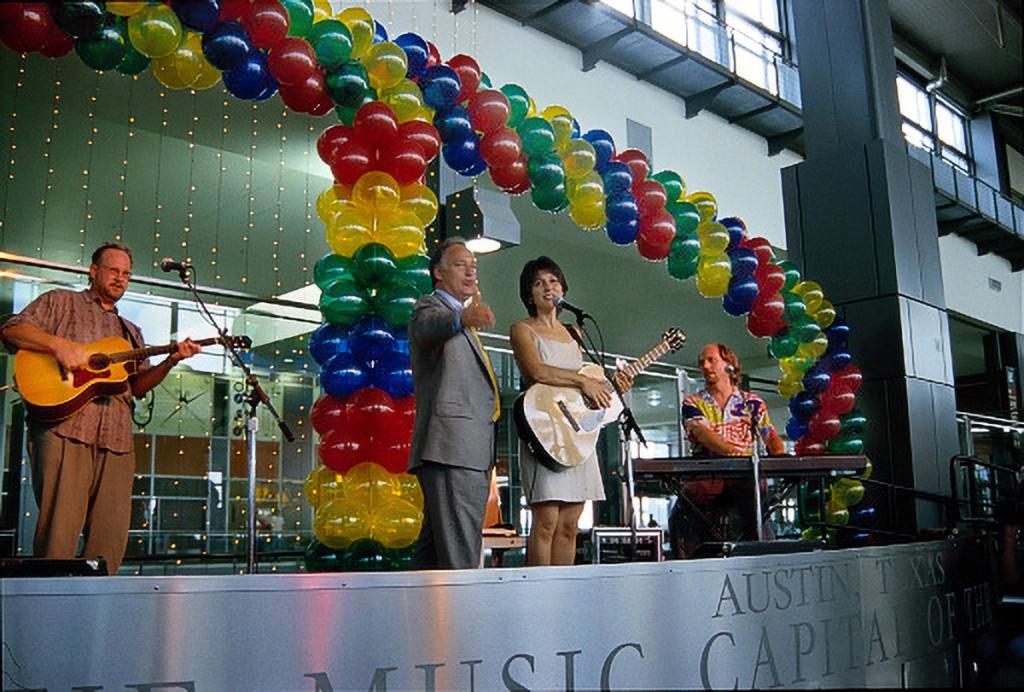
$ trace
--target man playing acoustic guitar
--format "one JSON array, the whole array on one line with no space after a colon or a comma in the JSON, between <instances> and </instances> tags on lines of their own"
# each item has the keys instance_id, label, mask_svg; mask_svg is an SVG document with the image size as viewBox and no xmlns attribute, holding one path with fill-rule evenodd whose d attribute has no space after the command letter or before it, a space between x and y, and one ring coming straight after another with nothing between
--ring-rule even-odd
<instances>
[{"instance_id":1,"label":"man playing acoustic guitar","mask_svg":"<svg viewBox=\"0 0 1024 692\"><path fill-rule=\"evenodd\" d=\"M116 574L125 553L130 522L132 481L135 466L131 417L131 395L140 398L159 384L177 363L198 353L202 348L186 338L156 367L142 361L122 392L94 398L69 417L55 422L44 422L30 417L28 444L34 493L39 509L33 549L34 557L74 558L81 533L85 535L84 558L105 558L109 574ZM140 328L119 316L116 305L125 292L131 276L132 258L129 248L110 242L95 250L89 270L90 287L83 291L53 290L40 296L0 327L0 337L11 352L21 349L51 354L64 371L71 374L87 365L91 356L85 345L108 336L124 337L136 349L144 344Z\"/></svg>"}]
</instances>

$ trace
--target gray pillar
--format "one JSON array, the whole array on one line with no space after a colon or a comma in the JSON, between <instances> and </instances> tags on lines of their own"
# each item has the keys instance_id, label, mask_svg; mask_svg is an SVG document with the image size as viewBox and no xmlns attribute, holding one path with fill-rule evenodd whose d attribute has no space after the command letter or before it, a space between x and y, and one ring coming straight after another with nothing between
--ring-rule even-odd
<instances>
[{"instance_id":1,"label":"gray pillar","mask_svg":"<svg viewBox=\"0 0 1024 692\"><path fill-rule=\"evenodd\" d=\"M789 256L801 265L804 275L821 283L829 297L851 325L851 353L866 377L858 402L871 423L865 436L866 452L875 464L877 479L948 495L948 461L958 451L951 352L940 264L932 182L928 169L908 156L900 129L893 42L887 3L877 0L796 0L793 9L801 81L807 161L782 171ZM936 506L904 499L892 507L886 519L890 525L906 530L936 526L943 517Z\"/></svg>"}]
</instances>

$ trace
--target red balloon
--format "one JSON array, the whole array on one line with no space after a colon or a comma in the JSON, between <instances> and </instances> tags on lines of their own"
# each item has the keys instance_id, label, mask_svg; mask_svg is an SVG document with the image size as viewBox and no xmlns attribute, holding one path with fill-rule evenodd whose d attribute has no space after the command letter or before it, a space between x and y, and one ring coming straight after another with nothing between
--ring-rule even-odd
<instances>
[{"instance_id":1,"label":"red balloon","mask_svg":"<svg viewBox=\"0 0 1024 692\"><path fill-rule=\"evenodd\" d=\"M414 396L409 396L394 400L396 411L399 415L403 428L411 437L413 429L415 416L415 400Z\"/></svg>"},{"instance_id":2,"label":"red balloon","mask_svg":"<svg viewBox=\"0 0 1024 692\"><path fill-rule=\"evenodd\" d=\"M353 126L359 139L375 147L380 147L398 138L398 123L396 115L390 106L380 101L372 101L360 107L354 117Z\"/></svg>"},{"instance_id":3,"label":"red balloon","mask_svg":"<svg viewBox=\"0 0 1024 692\"><path fill-rule=\"evenodd\" d=\"M764 264L774 259L774 251L769 241L763 237L745 238L740 244L743 247L748 248L754 251L758 259L759 264Z\"/></svg>"},{"instance_id":4,"label":"red balloon","mask_svg":"<svg viewBox=\"0 0 1024 692\"><path fill-rule=\"evenodd\" d=\"M42 50L50 38L53 31L61 31L54 26L47 4L43 2L4 3L0 17L0 41L14 52L33 52Z\"/></svg>"},{"instance_id":5,"label":"red balloon","mask_svg":"<svg viewBox=\"0 0 1024 692\"><path fill-rule=\"evenodd\" d=\"M254 46L258 48L271 48L282 42L286 38L289 27L289 17L285 9L278 0L253 0L251 9L241 20L249 35Z\"/></svg>"},{"instance_id":6,"label":"red balloon","mask_svg":"<svg viewBox=\"0 0 1024 692\"><path fill-rule=\"evenodd\" d=\"M514 163L522 154L522 144L519 135L509 127L503 127L492 132L485 134L481 139L479 150L481 157L490 169L507 167Z\"/></svg>"},{"instance_id":7,"label":"red balloon","mask_svg":"<svg viewBox=\"0 0 1024 692\"><path fill-rule=\"evenodd\" d=\"M313 75L317 73L318 69L315 53L311 45L302 38L294 37L286 37L275 45L268 55L268 67L280 85L302 85Z\"/></svg>"},{"instance_id":8,"label":"red balloon","mask_svg":"<svg viewBox=\"0 0 1024 692\"><path fill-rule=\"evenodd\" d=\"M408 138L399 138L388 143L381 147L379 165L380 169L389 174L401 185L407 185L418 181L425 175L429 160L426 155L423 148L418 142Z\"/></svg>"},{"instance_id":9,"label":"red balloon","mask_svg":"<svg viewBox=\"0 0 1024 692\"><path fill-rule=\"evenodd\" d=\"M374 387L365 387L353 393L345 402L351 407L352 414L349 422L356 428L366 430L371 436L375 435L382 424L393 424L397 421L394 401L385 391Z\"/></svg>"},{"instance_id":10,"label":"red balloon","mask_svg":"<svg viewBox=\"0 0 1024 692\"><path fill-rule=\"evenodd\" d=\"M317 106L321 104L324 98L329 98L325 91L324 78L318 71L306 79L304 83L296 85L279 84L279 91L282 101L292 110L304 113L313 113Z\"/></svg>"},{"instance_id":11,"label":"red balloon","mask_svg":"<svg viewBox=\"0 0 1024 692\"><path fill-rule=\"evenodd\" d=\"M769 295L759 294L752 304L750 313L747 317L747 329L754 337L769 337L779 331L784 325L782 317L785 308L785 304L779 292Z\"/></svg>"},{"instance_id":12,"label":"red balloon","mask_svg":"<svg viewBox=\"0 0 1024 692\"><path fill-rule=\"evenodd\" d=\"M309 114L319 117L325 115L335 108L335 104L327 92L323 93L318 102L314 107L309 110Z\"/></svg>"},{"instance_id":13,"label":"red balloon","mask_svg":"<svg viewBox=\"0 0 1024 692\"><path fill-rule=\"evenodd\" d=\"M820 409L811 416L808 422L808 431L806 436L812 441L824 442L834 437L839 433L841 425L839 418L833 414Z\"/></svg>"},{"instance_id":14,"label":"red balloon","mask_svg":"<svg viewBox=\"0 0 1024 692\"><path fill-rule=\"evenodd\" d=\"M631 148L618 153L613 159L624 163L629 167L632 178L632 185L634 189L647 178L650 168L646 154L640 150Z\"/></svg>"},{"instance_id":15,"label":"red balloon","mask_svg":"<svg viewBox=\"0 0 1024 692\"><path fill-rule=\"evenodd\" d=\"M500 90L487 89L477 92L470 97L467 107L471 122L475 130L485 133L491 133L504 128L510 113L510 105L506 96Z\"/></svg>"},{"instance_id":16,"label":"red balloon","mask_svg":"<svg viewBox=\"0 0 1024 692\"><path fill-rule=\"evenodd\" d=\"M366 455L367 437L360 431L351 426L343 426L332 430L321 436L318 454L323 464L337 473L347 473L351 468L360 463L367 460Z\"/></svg>"},{"instance_id":17,"label":"red balloon","mask_svg":"<svg viewBox=\"0 0 1024 692\"><path fill-rule=\"evenodd\" d=\"M850 412L854 407L856 403L856 396L854 392L836 388L840 386L833 374L831 379L829 388L820 396L820 409L829 413L835 416L840 416Z\"/></svg>"},{"instance_id":18,"label":"red balloon","mask_svg":"<svg viewBox=\"0 0 1024 692\"><path fill-rule=\"evenodd\" d=\"M376 162L376 157L374 149L366 144L353 139L346 142L338 147L333 161L328 162L336 181L345 185L355 185L361 176L370 170Z\"/></svg>"},{"instance_id":19,"label":"red balloon","mask_svg":"<svg viewBox=\"0 0 1024 692\"><path fill-rule=\"evenodd\" d=\"M470 56L463 54L459 54L451 58L447 61L447 65L454 70L460 80L461 86L459 95L457 101L462 102L468 99L477 92L482 79L481 70L477 62Z\"/></svg>"},{"instance_id":20,"label":"red balloon","mask_svg":"<svg viewBox=\"0 0 1024 692\"><path fill-rule=\"evenodd\" d=\"M330 166L333 166L339 149L344 144L354 139L354 131L351 127L340 124L336 124L329 127L324 130L319 137L317 143L317 150L319 155L323 162Z\"/></svg>"},{"instance_id":21,"label":"red balloon","mask_svg":"<svg viewBox=\"0 0 1024 692\"><path fill-rule=\"evenodd\" d=\"M656 180L651 179L647 179L633 185L633 193L636 198L640 211L642 226L644 214L650 212L663 211L667 202L667 194L663 185Z\"/></svg>"},{"instance_id":22,"label":"red balloon","mask_svg":"<svg viewBox=\"0 0 1024 692\"><path fill-rule=\"evenodd\" d=\"M651 214L643 216L640 221L640 229L636 239L637 248L640 255L649 260L661 260L668 257L673 239L676 231L675 221L671 214L663 209Z\"/></svg>"},{"instance_id":23,"label":"red balloon","mask_svg":"<svg viewBox=\"0 0 1024 692\"><path fill-rule=\"evenodd\" d=\"M330 395L324 395L315 402L310 412L310 421L316 431L322 435L326 435L332 430L343 426L348 419L349 413L346 401L334 397Z\"/></svg>"},{"instance_id":24,"label":"red balloon","mask_svg":"<svg viewBox=\"0 0 1024 692\"><path fill-rule=\"evenodd\" d=\"M808 435L804 435L796 441L794 452L797 456L819 456L826 453L825 445L821 442L811 440Z\"/></svg>"},{"instance_id":25,"label":"red balloon","mask_svg":"<svg viewBox=\"0 0 1024 692\"><path fill-rule=\"evenodd\" d=\"M405 139L410 139L420 144L423 148L428 162L433 160L438 154L440 150L441 142L440 136L435 127L428 123L417 120L412 120L400 125L398 131L398 137Z\"/></svg>"},{"instance_id":26,"label":"red balloon","mask_svg":"<svg viewBox=\"0 0 1024 692\"><path fill-rule=\"evenodd\" d=\"M220 12L219 17L220 21L229 20L236 20L244 17L248 15L252 8L252 0L220 0Z\"/></svg>"},{"instance_id":27,"label":"red balloon","mask_svg":"<svg viewBox=\"0 0 1024 692\"><path fill-rule=\"evenodd\" d=\"M516 161L504 167L490 169L489 173L494 184L507 193L517 195L524 193L530 189L526 158L521 155Z\"/></svg>"},{"instance_id":28,"label":"red balloon","mask_svg":"<svg viewBox=\"0 0 1024 692\"><path fill-rule=\"evenodd\" d=\"M66 34L54 25L51 30L49 37L39 52L49 58L59 58L68 54L74 47L74 40L70 35Z\"/></svg>"},{"instance_id":29,"label":"red balloon","mask_svg":"<svg viewBox=\"0 0 1024 692\"><path fill-rule=\"evenodd\" d=\"M759 293L767 295L771 295L779 292L785 284L785 274L781 267L770 261L759 263L754 275L759 287Z\"/></svg>"},{"instance_id":30,"label":"red balloon","mask_svg":"<svg viewBox=\"0 0 1024 692\"><path fill-rule=\"evenodd\" d=\"M439 51L435 44L427 40L428 52L428 58L424 66L424 70L442 63Z\"/></svg>"},{"instance_id":31,"label":"red balloon","mask_svg":"<svg viewBox=\"0 0 1024 692\"><path fill-rule=\"evenodd\" d=\"M837 392L849 392L855 394L860 388L863 381L863 377L859 368L853 364L849 364L844 368L832 374L830 384L834 387Z\"/></svg>"}]
</instances>

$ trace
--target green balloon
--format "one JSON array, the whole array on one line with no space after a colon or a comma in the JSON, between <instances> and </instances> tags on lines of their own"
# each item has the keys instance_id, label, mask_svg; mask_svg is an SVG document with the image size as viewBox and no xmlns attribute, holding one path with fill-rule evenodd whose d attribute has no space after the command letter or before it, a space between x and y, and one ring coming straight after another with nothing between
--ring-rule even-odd
<instances>
[{"instance_id":1,"label":"green balloon","mask_svg":"<svg viewBox=\"0 0 1024 692\"><path fill-rule=\"evenodd\" d=\"M350 265L352 261L348 258L332 253L328 253L321 257L316 263L314 267L314 282L323 290L329 285L339 279L352 279Z\"/></svg>"},{"instance_id":2,"label":"green balloon","mask_svg":"<svg viewBox=\"0 0 1024 692\"><path fill-rule=\"evenodd\" d=\"M484 72L481 72L481 84L484 88L491 89L493 88L492 83L488 75Z\"/></svg>"},{"instance_id":3,"label":"green balloon","mask_svg":"<svg viewBox=\"0 0 1024 692\"><path fill-rule=\"evenodd\" d=\"M827 447L828 451L835 454L848 455L858 455L863 453L864 448L864 444L859 431L851 431L848 435L841 433L827 442Z\"/></svg>"},{"instance_id":4,"label":"green balloon","mask_svg":"<svg viewBox=\"0 0 1024 692\"><path fill-rule=\"evenodd\" d=\"M802 297L784 289L781 294L785 304L783 318L787 324L792 324L805 317L807 313L805 304Z\"/></svg>"},{"instance_id":5,"label":"green balloon","mask_svg":"<svg viewBox=\"0 0 1024 692\"><path fill-rule=\"evenodd\" d=\"M94 33L75 40L75 49L82 61L91 68L97 70L108 70L116 68L125 56L127 43L124 27L115 20L105 22L103 26Z\"/></svg>"},{"instance_id":6,"label":"green balloon","mask_svg":"<svg viewBox=\"0 0 1024 692\"><path fill-rule=\"evenodd\" d=\"M137 51L126 37L126 49L123 58L115 68L119 73L130 76L143 73L149 66L150 62L150 58Z\"/></svg>"},{"instance_id":7,"label":"green balloon","mask_svg":"<svg viewBox=\"0 0 1024 692\"><path fill-rule=\"evenodd\" d=\"M799 343L807 343L814 340L821 332L820 326L811 318L805 315L789 324L789 331L796 338Z\"/></svg>"},{"instance_id":8,"label":"green balloon","mask_svg":"<svg viewBox=\"0 0 1024 692\"><path fill-rule=\"evenodd\" d=\"M530 98L526 91L520 86L515 84L506 84L499 89L505 95L509 102L510 106L510 114L506 123L508 127L515 129L521 124L528 114L530 106Z\"/></svg>"},{"instance_id":9,"label":"green balloon","mask_svg":"<svg viewBox=\"0 0 1024 692\"><path fill-rule=\"evenodd\" d=\"M385 548L383 555L389 571L394 571L411 570L413 567L413 554L414 550L413 545L405 548L395 548L391 549Z\"/></svg>"},{"instance_id":10,"label":"green balloon","mask_svg":"<svg viewBox=\"0 0 1024 692\"><path fill-rule=\"evenodd\" d=\"M672 277L681 280L687 280L696 274L699 262L699 252L700 244L699 239L695 236L685 234L677 236L672 242L667 263L667 270Z\"/></svg>"},{"instance_id":11,"label":"green balloon","mask_svg":"<svg viewBox=\"0 0 1024 692\"><path fill-rule=\"evenodd\" d=\"M795 264L788 260L782 260L777 263L779 267L783 270L785 277L785 282L781 290L783 292L791 291L794 286L801 281L801 275L799 270Z\"/></svg>"},{"instance_id":12,"label":"green balloon","mask_svg":"<svg viewBox=\"0 0 1024 692\"><path fill-rule=\"evenodd\" d=\"M313 539L304 552L304 561L307 572L331 572L342 571L344 567L343 562L344 550L336 550L323 545L318 539Z\"/></svg>"},{"instance_id":13,"label":"green balloon","mask_svg":"<svg viewBox=\"0 0 1024 692\"><path fill-rule=\"evenodd\" d=\"M414 307L421 293L416 286L405 281L397 280L386 285L379 290L373 300L373 306L376 313L394 327L405 327L411 319Z\"/></svg>"},{"instance_id":14,"label":"green balloon","mask_svg":"<svg viewBox=\"0 0 1024 692\"><path fill-rule=\"evenodd\" d=\"M313 24L314 8L313 0L279 0L289 14L289 27L288 36L292 36L305 37Z\"/></svg>"},{"instance_id":15,"label":"green balloon","mask_svg":"<svg viewBox=\"0 0 1024 692\"><path fill-rule=\"evenodd\" d=\"M677 234L685 232L695 232L700 222L700 214L696 206L687 202L674 202L666 205L666 209L671 213L676 222Z\"/></svg>"},{"instance_id":16,"label":"green balloon","mask_svg":"<svg viewBox=\"0 0 1024 692\"><path fill-rule=\"evenodd\" d=\"M523 151L531 157L549 152L554 145L555 133L550 123L543 118L535 116L527 118L521 122L517 128L522 144Z\"/></svg>"},{"instance_id":17,"label":"green balloon","mask_svg":"<svg viewBox=\"0 0 1024 692\"><path fill-rule=\"evenodd\" d=\"M685 189L684 183L680 175L674 171L668 170L657 172L651 177L662 184L666 192L668 203L674 202L679 199Z\"/></svg>"},{"instance_id":18,"label":"green balloon","mask_svg":"<svg viewBox=\"0 0 1024 692\"><path fill-rule=\"evenodd\" d=\"M377 243L369 243L360 247L353 255L351 263L351 273L356 282L362 287L366 289L381 287L390 281L397 270L393 253L384 245Z\"/></svg>"},{"instance_id":19,"label":"green balloon","mask_svg":"<svg viewBox=\"0 0 1024 692\"><path fill-rule=\"evenodd\" d=\"M429 257L425 255L413 255L396 261L396 266L403 280L413 285L421 295L433 291L433 283L429 268Z\"/></svg>"},{"instance_id":20,"label":"green balloon","mask_svg":"<svg viewBox=\"0 0 1024 692\"><path fill-rule=\"evenodd\" d=\"M769 351L773 358L778 359L787 358L795 355L800 344L791 332L789 328L784 328L775 335L771 337L769 344Z\"/></svg>"},{"instance_id":21,"label":"green balloon","mask_svg":"<svg viewBox=\"0 0 1024 692\"><path fill-rule=\"evenodd\" d=\"M356 112L364 105L377 100L377 92L371 88L365 92L362 99L357 105L350 107L339 105L335 106L335 112L338 119L342 124L352 126Z\"/></svg>"},{"instance_id":22,"label":"green balloon","mask_svg":"<svg viewBox=\"0 0 1024 692\"><path fill-rule=\"evenodd\" d=\"M364 293L352 279L342 278L334 281L324 288L320 298L319 305L321 311L327 321L345 326L351 325L368 312L370 307L369 303Z\"/></svg>"},{"instance_id":23,"label":"green balloon","mask_svg":"<svg viewBox=\"0 0 1024 692\"><path fill-rule=\"evenodd\" d=\"M867 417L856 408L851 412L840 417L840 431L839 436L848 435L852 433L857 433L858 437L867 425Z\"/></svg>"},{"instance_id":24,"label":"green balloon","mask_svg":"<svg viewBox=\"0 0 1024 692\"><path fill-rule=\"evenodd\" d=\"M569 203L566 194L566 186L563 184L548 188L531 188L531 198L535 206L543 211L557 213L567 208Z\"/></svg>"},{"instance_id":25,"label":"green balloon","mask_svg":"<svg viewBox=\"0 0 1024 692\"><path fill-rule=\"evenodd\" d=\"M360 62L350 60L326 72L325 79L326 90L334 102L339 106L349 108L357 108L363 104L370 87L367 71Z\"/></svg>"},{"instance_id":26,"label":"green balloon","mask_svg":"<svg viewBox=\"0 0 1024 692\"><path fill-rule=\"evenodd\" d=\"M565 183L566 175L560 157L554 152L550 152L531 157L528 162L527 173L532 187L546 189L554 188Z\"/></svg>"},{"instance_id":27,"label":"green balloon","mask_svg":"<svg viewBox=\"0 0 1024 692\"><path fill-rule=\"evenodd\" d=\"M387 571L389 567L389 560L385 558L386 548L377 541L367 538L363 538L354 542L345 550L342 562L345 569L351 571Z\"/></svg>"},{"instance_id":28,"label":"green balloon","mask_svg":"<svg viewBox=\"0 0 1024 692\"><path fill-rule=\"evenodd\" d=\"M352 47L352 36L347 27L341 22L335 19L326 19L314 24L306 36L307 40L314 50L318 62L327 70L335 69L350 59Z\"/></svg>"}]
</instances>

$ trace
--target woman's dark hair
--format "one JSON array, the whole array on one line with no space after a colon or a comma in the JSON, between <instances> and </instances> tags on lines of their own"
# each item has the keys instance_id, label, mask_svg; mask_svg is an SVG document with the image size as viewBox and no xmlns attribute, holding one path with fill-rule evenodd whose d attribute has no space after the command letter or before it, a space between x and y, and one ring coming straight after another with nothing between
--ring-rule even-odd
<instances>
[{"instance_id":1,"label":"woman's dark hair","mask_svg":"<svg viewBox=\"0 0 1024 692\"><path fill-rule=\"evenodd\" d=\"M568 285L560 266L547 256L541 256L526 263L523 268L519 279L520 297L530 316L537 316L537 310L532 299L532 286L539 273L543 271L551 272L559 281L564 295L568 293Z\"/></svg>"}]
</instances>

